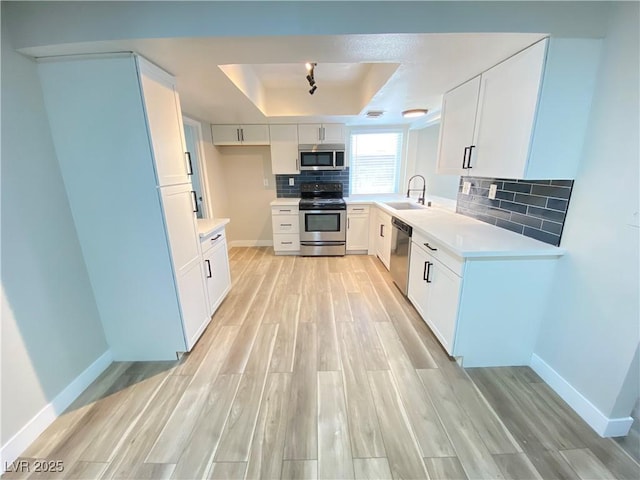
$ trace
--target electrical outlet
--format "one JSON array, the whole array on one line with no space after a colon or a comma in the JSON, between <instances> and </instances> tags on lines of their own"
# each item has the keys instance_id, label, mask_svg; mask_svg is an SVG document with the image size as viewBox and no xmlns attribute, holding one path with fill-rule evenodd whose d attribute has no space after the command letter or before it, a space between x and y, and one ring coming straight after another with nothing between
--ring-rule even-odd
<instances>
[{"instance_id":1,"label":"electrical outlet","mask_svg":"<svg viewBox=\"0 0 640 480\"><path fill-rule=\"evenodd\" d=\"M469 182L463 182L462 194L467 195L471 194L470 193L471 183Z\"/></svg>"},{"instance_id":2,"label":"electrical outlet","mask_svg":"<svg viewBox=\"0 0 640 480\"><path fill-rule=\"evenodd\" d=\"M293 176L292 178L291 176L289 179L289 186L293 186L295 185L294 180Z\"/></svg>"},{"instance_id":3,"label":"electrical outlet","mask_svg":"<svg viewBox=\"0 0 640 480\"><path fill-rule=\"evenodd\" d=\"M496 197L497 185L495 184L491 184L489 189L488 198L491 199L495 199Z\"/></svg>"},{"instance_id":4,"label":"electrical outlet","mask_svg":"<svg viewBox=\"0 0 640 480\"><path fill-rule=\"evenodd\" d=\"M270 186L269 185L268 179L266 178L264 178L263 181L263 185L266 187Z\"/></svg>"}]
</instances>

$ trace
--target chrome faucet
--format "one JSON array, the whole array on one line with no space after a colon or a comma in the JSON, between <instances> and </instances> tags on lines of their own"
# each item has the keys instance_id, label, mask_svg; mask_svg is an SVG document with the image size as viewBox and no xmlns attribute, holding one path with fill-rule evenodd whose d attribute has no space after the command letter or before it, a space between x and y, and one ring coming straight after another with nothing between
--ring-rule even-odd
<instances>
[{"instance_id":1,"label":"chrome faucet","mask_svg":"<svg viewBox=\"0 0 640 480\"><path fill-rule=\"evenodd\" d=\"M418 177L422 179L423 185L421 191L422 195L419 197L417 202L422 204L423 206L425 203L426 181L424 177L421 175L414 175L408 180L407 198L410 198L410 192L415 191L420 191L420 189L411 189L411 182L414 178Z\"/></svg>"}]
</instances>

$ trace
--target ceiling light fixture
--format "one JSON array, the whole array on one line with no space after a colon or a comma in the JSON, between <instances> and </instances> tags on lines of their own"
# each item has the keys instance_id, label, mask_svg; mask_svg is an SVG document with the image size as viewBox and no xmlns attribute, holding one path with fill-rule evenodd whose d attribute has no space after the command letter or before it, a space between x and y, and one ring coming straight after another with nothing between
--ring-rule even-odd
<instances>
[{"instance_id":1,"label":"ceiling light fixture","mask_svg":"<svg viewBox=\"0 0 640 480\"><path fill-rule=\"evenodd\" d=\"M416 118L425 115L428 111L428 109L410 109L402 112L402 116L405 118Z\"/></svg>"},{"instance_id":2,"label":"ceiling light fixture","mask_svg":"<svg viewBox=\"0 0 640 480\"><path fill-rule=\"evenodd\" d=\"M309 84L311 88L309 91L309 95L313 95L317 89L317 87L314 76L314 69L317 64L318 63L314 63L306 62L305 66L308 72L307 76L306 74L306 79Z\"/></svg>"}]
</instances>

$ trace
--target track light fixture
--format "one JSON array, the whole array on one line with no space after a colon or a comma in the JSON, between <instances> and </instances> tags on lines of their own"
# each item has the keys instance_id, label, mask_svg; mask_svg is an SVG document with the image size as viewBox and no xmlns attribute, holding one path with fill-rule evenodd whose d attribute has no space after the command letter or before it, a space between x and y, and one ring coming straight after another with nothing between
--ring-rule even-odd
<instances>
[{"instance_id":1,"label":"track light fixture","mask_svg":"<svg viewBox=\"0 0 640 480\"><path fill-rule=\"evenodd\" d=\"M311 88L309 91L309 95L313 95L317 89L317 87L314 76L314 69L317 64L318 63L314 63L306 62L305 66L308 72L307 76L306 74L306 79L309 84Z\"/></svg>"}]
</instances>

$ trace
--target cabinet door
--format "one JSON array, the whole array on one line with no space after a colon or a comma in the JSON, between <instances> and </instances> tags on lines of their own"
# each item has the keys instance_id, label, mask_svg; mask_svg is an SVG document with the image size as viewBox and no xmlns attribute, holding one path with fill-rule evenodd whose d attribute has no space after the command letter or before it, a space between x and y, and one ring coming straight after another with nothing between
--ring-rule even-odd
<instances>
[{"instance_id":1,"label":"cabinet door","mask_svg":"<svg viewBox=\"0 0 640 480\"><path fill-rule=\"evenodd\" d=\"M212 298L210 300L212 309L211 313L213 313L218 307L229 290L231 285L230 272L226 240L211 251Z\"/></svg>"},{"instance_id":2,"label":"cabinet door","mask_svg":"<svg viewBox=\"0 0 640 480\"><path fill-rule=\"evenodd\" d=\"M532 135L542 76L547 42L540 42L508 59L482 74L474 141L475 148L472 156L470 173L475 176L505 178L522 178L525 172Z\"/></svg>"},{"instance_id":3,"label":"cabinet door","mask_svg":"<svg viewBox=\"0 0 640 480\"><path fill-rule=\"evenodd\" d=\"M271 152L272 174L299 174L298 161L298 130L297 125L269 125Z\"/></svg>"},{"instance_id":4,"label":"cabinet door","mask_svg":"<svg viewBox=\"0 0 640 480\"><path fill-rule=\"evenodd\" d=\"M391 228L391 216L379 210L378 217L376 251L377 256L378 256L387 269L389 269L391 248L391 239L392 235Z\"/></svg>"},{"instance_id":5,"label":"cabinet door","mask_svg":"<svg viewBox=\"0 0 640 480\"><path fill-rule=\"evenodd\" d=\"M208 308L208 314L212 315L220 304L230 288L230 272L228 258L227 245L224 237L220 237L219 244L208 250L203 254L204 265L205 281L207 286Z\"/></svg>"},{"instance_id":6,"label":"cabinet door","mask_svg":"<svg viewBox=\"0 0 640 480\"><path fill-rule=\"evenodd\" d=\"M190 181L185 152L184 132L182 128L181 111L178 98L171 81L171 77L142 59L138 59L140 71L140 78L142 89L145 109L156 169L157 181L159 186L182 184Z\"/></svg>"},{"instance_id":7,"label":"cabinet door","mask_svg":"<svg viewBox=\"0 0 640 480\"><path fill-rule=\"evenodd\" d=\"M299 144L317 144L321 142L320 132L321 124L299 124L298 127L298 134Z\"/></svg>"},{"instance_id":8,"label":"cabinet door","mask_svg":"<svg viewBox=\"0 0 640 480\"><path fill-rule=\"evenodd\" d=\"M322 143L333 144L341 144L345 143L344 125L340 124L323 124L321 127L322 139Z\"/></svg>"},{"instance_id":9,"label":"cabinet door","mask_svg":"<svg viewBox=\"0 0 640 480\"><path fill-rule=\"evenodd\" d=\"M178 276L184 271L190 268L193 263L199 263L199 240L194 212L194 197L189 183L184 185L163 187L160 192L162 200L166 230L175 271Z\"/></svg>"},{"instance_id":10,"label":"cabinet door","mask_svg":"<svg viewBox=\"0 0 640 480\"><path fill-rule=\"evenodd\" d=\"M237 125L211 125L212 133L213 144L222 146L229 145L241 145L240 134L240 127Z\"/></svg>"},{"instance_id":11,"label":"cabinet door","mask_svg":"<svg viewBox=\"0 0 640 480\"><path fill-rule=\"evenodd\" d=\"M346 245L346 250L367 250L369 246L369 216L360 214L358 215L348 215L347 220Z\"/></svg>"},{"instance_id":12,"label":"cabinet door","mask_svg":"<svg viewBox=\"0 0 640 480\"><path fill-rule=\"evenodd\" d=\"M453 351L458 312L461 278L446 267L432 256L428 255L429 264L427 271L428 287L429 291L423 315L427 323L447 352L451 355Z\"/></svg>"},{"instance_id":13,"label":"cabinet door","mask_svg":"<svg viewBox=\"0 0 640 480\"><path fill-rule=\"evenodd\" d=\"M425 309L428 299L428 293L427 284L425 280L428 259L427 254L423 251L421 247L413 241L410 256L408 287L408 297L418 312L420 313L421 317L425 318Z\"/></svg>"},{"instance_id":14,"label":"cabinet door","mask_svg":"<svg viewBox=\"0 0 640 480\"><path fill-rule=\"evenodd\" d=\"M443 97L442 120L440 135L437 170L437 174L448 174L459 175L465 173L463 162L466 162L468 149L473 143L474 128L480 85L480 75L449 92Z\"/></svg>"},{"instance_id":15,"label":"cabinet door","mask_svg":"<svg viewBox=\"0 0 640 480\"><path fill-rule=\"evenodd\" d=\"M178 290L179 301L181 309L183 324L187 346L187 350L190 350L206 327L211 318L207 313L207 306L204 282L203 281L203 270L201 262L197 262L192 267L176 278Z\"/></svg>"},{"instance_id":16,"label":"cabinet door","mask_svg":"<svg viewBox=\"0 0 640 480\"><path fill-rule=\"evenodd\" d=\"M240 125L241 133L240 131L241 141L243 145L270 145L269 134L269 126L265 124L257 124L253 125Z\"/></svg>"}]
</instances>

